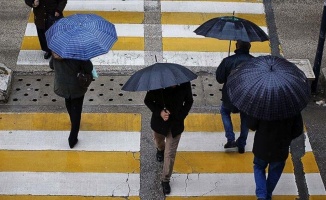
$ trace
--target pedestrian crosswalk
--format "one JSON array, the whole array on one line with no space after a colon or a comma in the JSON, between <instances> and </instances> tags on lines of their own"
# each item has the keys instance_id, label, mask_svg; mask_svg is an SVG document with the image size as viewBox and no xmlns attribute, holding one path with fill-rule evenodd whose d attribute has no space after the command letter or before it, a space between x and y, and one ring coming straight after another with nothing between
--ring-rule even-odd
<instances>
[{"instance_id":1,"label":"pedestrian crosswalk","mask_svg":"<svg viewBox=\"0 0 326 200\"><path fill-rule=\"evenodd\" d=\"M141 125L140 114L126 113L84 113L82 117L81 130L79 134L79 141L74 149L69 149L68 140L70 126L67 113L2 113L0 123L0 180L1 184L0 191L0 199L70 199L85 199L92 197L112 197L112 199L126 199L135 200L139 199L140 179L140 130Z\"/></svg>"},{"instance_id":2,"label":"pedestrian crosswalk","mask_svg":"<svg viewBox=\"0 0 326 200\"><path fill-rule=\"evenodd\" d=\"M67 113L2 113L0 121L0 180L2 184L0 188L0 199L12 200L39 199L51 200L72 199L124 199L135 200L140 199L140 144L141 118L140 114L130 113L83 113L81 131L79 135L79 141L74 149L69 149L67 138L69 134L69 121ZM253 174L253 156L251 152L253 141L254 133L250 132L247 141L246 152L242 154L237 153L236 149L225 152L223 147L226 142L220 114L204 113L192 113L186 118L185 125L186 129L181 138L171 181L172 192L165 199L176 200L186 199L201 200L223 199L227 200L244 199L255 199L255 184ZM326 198L326 193L314 155L311 148L307 133L305 133L305 152L300 159L303 166L305 179L310 197L315 200L320 200ZM298 195L297 181L294 172L293 158L291 154L288 159L282 176L275 190L273 199L280 200L295 199ZM240 122L239 115L235 114L232 117L235 130L238 136Z\"/></svg>"},{"instance_id":3,"label":"pedestrian crosswalk","mask_svg":"<svg viewBox=\"0 0 326 200\"><path fill-rule=\"evenodd\" d=\"M229 41L220 40L196 35L193 31L201 24L210 19L216 17L234 15L252 21L268 33L263 1L261 0L204 0L206 1L186 0L179 1L171 0L164 0L156 2L158 5L151 5L143 0L113 0L109 1L99 0L88 1L84 0L69 0L64 11L64 16L68 16L76 13L95 13L115 24L118 36L118 40L110 52L92 59L93 64L99 69L105 68L108 66L126 66L130 69L140 66L145 66L146 63L145 52L155 51L154 54L162 54L162 62L169 62L181 64L188 67L196 67L200 68L209 67L217 67L223 58L228 57ZM33 14L31 11L28 22L17 61L17 65L48 65L48 60L43 59L43 53L40 48L38 40L35 26L33 22ZM252 43L251 53L255 56L270 54L270 41ZM235 47L234 42L231 43L231 53L232 55ZM157 35L161 35L161 40L153 40ZM160 24L156 24L154 18L158 18ZM146 29L151 33L144 33ZM145 19L146 15L151 19ZM157 6L159 11L155 12ZM157 25L160 26L157 30Z\"/></svg>"},{"instance_id":4,"label":"pedestrian crosswalk","mask_svg":"<svg viewBox=\"0 0 326 200\"><path fill-rule=\"evenodd\" d=\"M172 190L171 195L166 198L170 200L193 199L200 200L223 199L227 200L236 199L255 199L255 185L253 173L253 155L251 152L253 141L254 133L250 132L248 136L246 150L245 154L239 154L236 150L225 152L223 145L226 141L222 125L221 116L218 114L199 113L197 114L193 113L188 116L185 125L186 129L181 138L176 159L174 171L171 181L171 186ZM322 199L326 198L326 192L313 154L311 148L308 138L306 134L305 145L306 154L302 155L302 160L308 189L311 199ZM285 169L279 182L274 192L273 199L279 200L294 199L298 196L298 190L294 173L294 167L291 154L287 160ZM232 115L235 130L239 135L240 120L238 115Z\"/></svg>"}]
</instances>

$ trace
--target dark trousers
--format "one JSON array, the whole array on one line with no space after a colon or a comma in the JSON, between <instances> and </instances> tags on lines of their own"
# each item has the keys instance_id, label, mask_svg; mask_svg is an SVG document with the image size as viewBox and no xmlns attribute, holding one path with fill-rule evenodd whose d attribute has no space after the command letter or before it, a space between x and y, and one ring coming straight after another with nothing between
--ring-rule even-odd
<instances>
[{"instance_id":1,"label":"dark trousers","mask_svg":"<svg viewBox=\"0 0 326 200\"><path fill-rule=\"evenodd\" d=\"M36 28L37 30L38 37L40 44L42 50L46 52L50 52L52 51L48 48L46 38L45 33L47 29L44 29Z\"/></svg>"},{"instance_id":2,"label":"dark trousers","mask_svg":"<svg viewBox=\"0 0 326 200\"><path fill-rule=\"evenodd\" d=\"M77 140L78 135L80 127L81 117L82 110L83 104L84 96L81 97L72 99L71 98L67 99L65 99L65 103L70 119L71 125L71 129L70 133L69 140Z\"/></svg>"}]
</instances>

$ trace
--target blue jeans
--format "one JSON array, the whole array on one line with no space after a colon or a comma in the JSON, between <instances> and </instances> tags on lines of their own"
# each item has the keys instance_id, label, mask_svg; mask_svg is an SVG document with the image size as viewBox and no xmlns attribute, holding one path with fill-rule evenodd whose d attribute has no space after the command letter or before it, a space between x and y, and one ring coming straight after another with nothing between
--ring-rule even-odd
<instances>
[{"instance_id":1,"label":"blue jeans","mask_svg":"<svg viewBox=\"0 0 326 200\"><path fill-rule=\"evenodd\" d=\"M233 125L231 119L231 111L227 108L225 107L223 103L222 103L220 111L224 128L225 130L225 135L229 143L230 142L235 141L235 134L233 130ZM238 139L238 146L241 147L245 147L249 129L247 126L247 122L246 121L247 119L246 114L240 112L241 127L240 128L240 135Z\"/></svg>"},{"instance_id":2,"label":"blue jeans","mask_svg":"<svg viewBox=\"0 0 326 200\"><path fill-rule=\"evenodd\" d=\"M254 175L256 186L256 197L259 198L263 198L267 200L271 200L272 196L272 192L273 192L280 178L283 171L285 165L285 161L277 162L267 162L263 160L256 157L254 157ZM268 171L268 176L266 180L266 169L269 164Z\"/></svg>"}]
</instances>

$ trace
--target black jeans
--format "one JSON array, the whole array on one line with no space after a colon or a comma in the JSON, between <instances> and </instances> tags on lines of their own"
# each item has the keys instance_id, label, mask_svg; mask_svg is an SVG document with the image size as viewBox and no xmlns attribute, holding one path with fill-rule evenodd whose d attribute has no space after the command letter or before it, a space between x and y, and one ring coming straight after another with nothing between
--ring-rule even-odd
<instances>
[{"instance_id":1,"label":"black jeans","mask_svg":"<svg viewBox=\"0 0 326 200\"><path fill-rule=\"evenodd\" d=\"M82 97L71 99L72 98L66 99L65 98L65 103L70 119L71 125L71 129L70 133L69 140L77 140L78 135L80 127L81 117L82 109L83 105L84 95Z\"/></svg>"},{"instance_id":2,"label":"black jeans","mask_svg":"<svg viewBox=\"0 0 326 200\"><path fill-rule=\"evenodd\" d=\"M52 51L48 48L46 38L45 33L47 29L42 29L37 27L36 29L37 29L38 38L40 43L41 49L46 52L50 52Z\"/></svg>"}]
</instances>

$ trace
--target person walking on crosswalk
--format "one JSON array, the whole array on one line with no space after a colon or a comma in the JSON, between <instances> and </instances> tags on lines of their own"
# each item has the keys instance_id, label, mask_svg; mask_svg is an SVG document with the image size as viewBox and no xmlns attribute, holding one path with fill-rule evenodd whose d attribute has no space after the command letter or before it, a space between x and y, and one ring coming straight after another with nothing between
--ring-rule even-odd
<instances>
[{"instance_id":1,"label":"person walking on crosswalk","mask_svg":"<svg viewBox=\"0 0 326 200\"><path fill-rule=\"evenodd\" d=\"M253 147L254 161L254 175L256 186L256 195L259 200L272 200L272 194L280 178L284 168L287 159L289 154L289 148L292 140L304 133L303 132L303 122L302 117L300 112L296 116L282 120L275 120L269 121L257 119L249 116L247 122L248 126L251 130L256 131L254 141ZM266 179L266 169L268 166L268 175Z\"/></svg>"},{"instance_id":2,"label":"person walking on crosswalk","mask_svg":"<svg viewBox=\"0 0 326 200\"><path fill-rule=\"evenodd\" d=\"M44 55L44 59L49 59L51 56L51 50L48 48L45 33L50 27L54 22L55 20L60 18L63 17L63 11L67 3L67 0L25 0L25 2L29 7L33 8L34 18L34 22L36 26L37 33L41 48L45 53Z\"/></svg>"},{"instance_id":3,"label":"person walking on crosswalk","mask_svg":"<svg viewBox=\"0 0 326 200\"><path fill-rule=\"evenodd\" d=\"M179 85L173 86L168 88L149 91L147 93L144 100L145 105L152 111L151 123L151 127L154 132L154 139L157 150L156 156L156 160L160 162L164 161L161 182L164 194L168 194L172 191L169 183L172 173L178 145L181 137L181 134L184 130L184 121L190 110L193 104L193 97L190 82L186 82Z\"/></svg>"},{"instance_id":4,"label":"person walking on crosswalk","mask_svg":"<svg viewBox=\"0 0 326 200\"><path fill-rule=\"evenodd\" d=\"M70 118L71 125L71 129L68 141L70 148L72 148L77 144L78 140L78 135L80 127L82 108L83 106L84 96L87 91L87 87L81 87L78 80L77 75L82 69L86 74L91 74L93 69L93 63L89 60L85 61L81 60L69 59L64 59L57 55L56 53L52 52L53 56L50 60L50 68L54 69L55 74L54 79L54 93L61 97L65 98L65 105Z\"/></svg>"},{"instance_id":5,"label":"person walking on crosswalk","mask_svg":"<svg viewBox=\"0 0 326 200\"><path fill-rule=\"evenodd\" d=\"M231 119L231 113L238 113L239 111L230 101L227 91L226 85L227 81L227 77L230 75L231 71L244 62L249 60L254 57L248 53L251 47L251 43L238 40L236 43L236 47L235 54L227 57L223 59L221 63L218 67L216 71L216 79L218 83L223 84L222 91L222 104L220 110L221 116L225 131L225 135L227 139L227 143L223 146L226 149L238 147L238 153L245 153L245 147L248 134L249 130L246 124L246 114L240 112L241 125L240 136L235 142L235 134L233 130L233 125Z\"/></svg>"}]
</instances>

